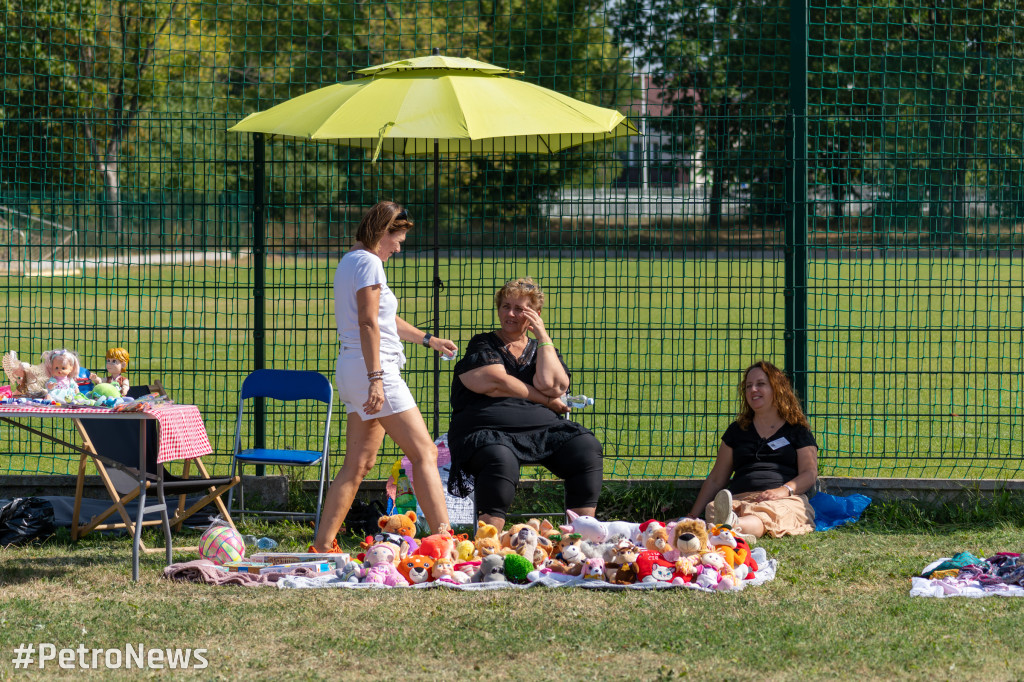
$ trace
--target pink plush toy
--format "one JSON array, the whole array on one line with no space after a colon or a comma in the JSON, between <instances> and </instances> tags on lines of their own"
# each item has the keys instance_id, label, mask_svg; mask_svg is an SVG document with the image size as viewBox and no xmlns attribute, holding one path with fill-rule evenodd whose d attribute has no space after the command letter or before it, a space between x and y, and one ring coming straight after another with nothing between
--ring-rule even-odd
<instances>
[{"instance_id":1,"label":"pink plush toy","mask_svg":"<svg viewBox=\"0 0 1024 682\"><path fill-rule=\"evenodd\" d=\"M581 574L584 579L605 580L605 562L603 558L596 557L592 557L585 560Z\"/></svg>"},{"instance_id":2,"label":"pink plush toy","mask_svg":"<svg viewBox=\"0 0 1024 682\"><path fill-rule=\"evenodd\" d=\"M718 590L731 590L737 585L734 573L722 554L714 551L709 551L700 555L700 566L694 582L703 587Z\"/></svg>"}]
</instances>

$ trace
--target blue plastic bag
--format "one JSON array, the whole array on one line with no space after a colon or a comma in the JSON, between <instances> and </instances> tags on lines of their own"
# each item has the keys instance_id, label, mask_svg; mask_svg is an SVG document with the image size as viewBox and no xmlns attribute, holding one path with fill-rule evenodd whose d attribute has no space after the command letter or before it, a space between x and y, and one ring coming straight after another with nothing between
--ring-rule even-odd
<instances>
[{"instance_id":1,"label":"blue plastic bag","mask_svg":"<svg viewBox=\"0 0 1024 682\"><path fill-rule=\"evenodd\" d=\"M871 502L871 498L858 494L853 494L846 496L837 496L824 493L816 493L809 502L815 511L815 531L825 531L847 523L857 521L864 510Z\"/></svg>"}]
</instances>

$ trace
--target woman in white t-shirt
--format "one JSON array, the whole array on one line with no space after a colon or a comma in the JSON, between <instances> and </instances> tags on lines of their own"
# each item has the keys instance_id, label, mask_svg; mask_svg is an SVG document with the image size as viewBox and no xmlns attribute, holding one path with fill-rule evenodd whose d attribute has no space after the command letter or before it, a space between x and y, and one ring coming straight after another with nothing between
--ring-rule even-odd
<instances>
[{"instance_id":1,"label":"woman in white t-shirt","mask_svg":"<svg viewBox=\"0 0 1024 682\"><path fill-rule=\"evenodd\" d=\"M387 285L383 264L399 250L412 224L405 209L393 202L381 201L366 213L357 230L355 243L338 264L333 283L339 350L335 379L340 399L345 403L347 414L346 438L347 449L341 469L327 493L318 533L310 551L324 552L338 549L336 537L365 475L372 469L385 434L389 435L411 461L416 495L430 528L436 533L448 528L448 517L437 464L437 451L411 393L399 373L406 360L401 341L419 343L439 353L454 355L458 349L451 340L439 338L420 330L397 315L398 301Z\"/></svg>"}]
</instances>

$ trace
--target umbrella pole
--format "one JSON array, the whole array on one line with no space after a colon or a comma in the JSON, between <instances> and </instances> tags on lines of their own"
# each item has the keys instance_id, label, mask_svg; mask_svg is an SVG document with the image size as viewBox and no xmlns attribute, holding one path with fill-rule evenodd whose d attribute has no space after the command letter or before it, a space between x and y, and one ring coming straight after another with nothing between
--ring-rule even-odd
<instances>
[{"instance_id":1,"label":"umbrella pole","mask_svg":"<svg viewBox=\"0 0 1024 682\"><path fill-rule=\"evenodd\" d=\"M439 178L440 174L439 141L434 139L434 187L433 210L433 333L437 337L440 332L439 326L440 308L440 292L442 284L439 275L439 205L440 195ZM433 360L434 387L433 436L435 442L439 436L440 364L440 355L435 352Z\"/></svg>"}]
</instances>

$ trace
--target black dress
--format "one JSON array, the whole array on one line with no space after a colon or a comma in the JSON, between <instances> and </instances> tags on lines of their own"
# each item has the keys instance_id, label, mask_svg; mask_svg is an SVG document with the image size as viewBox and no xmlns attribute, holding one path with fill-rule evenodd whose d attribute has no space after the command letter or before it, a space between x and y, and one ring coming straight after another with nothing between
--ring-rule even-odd
<instances>
[{"instance_id":1,"label":"black dress","mask_svg":"<svg viewBox=\"0 0 1024 682\"><path fill-rule=\"evenodd\" d=\"M474 485L473 476L462 468L477 449L485 445L501 444L513 450L521 463L539 462L553 455L572 438L592 432L575 422L562 418L547 407L523 398L491 397L470 391L459 378L461 374L483 366L501 364L508 374L531 386L536 373L537 341L530 339L520 357L515 359L494 332L475 335L469 343L465 354L455 367L451 393L452 413L448 435L448 443L452 459L448 488L452 496L465 497L472 493ZM560 353L559 360L572 380Z\"/></svg>"}]
</instances>

